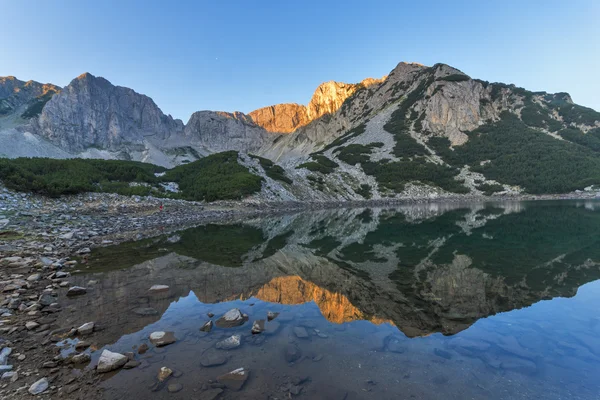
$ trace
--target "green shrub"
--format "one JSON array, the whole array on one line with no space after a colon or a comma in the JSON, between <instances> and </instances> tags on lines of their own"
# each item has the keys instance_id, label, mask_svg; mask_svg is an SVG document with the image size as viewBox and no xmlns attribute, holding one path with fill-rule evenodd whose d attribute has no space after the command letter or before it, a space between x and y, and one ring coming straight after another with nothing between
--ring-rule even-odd
<instances>
[{"instance_id":1,"label":"green shrub","mask_svg":"<svg viewBox=\"0 0 600 400\"><path fill-rule=\"evenodd\" d=\"M312 172L319 172L325 174L329 174L333 172L339 165L325 156L318 154L312 154L311 158L316 161L311 161L301 164L295 168L299 169L304 168Z\"/></svg>"},{"instance_id":2,"label":"green shrub","mask_svg":"<svg viewBox=\"0 0 600 400\"><path fill-rule=\"evenodd\" d=\"M356 190L356 193L360 195L366 199L370 199L372 197L372 193L371 191L372 189L370 185L366 184L361 184L359 189Z\"/></svg>"},{"instance_id":3,"label":"green shrub","mask_svg":"<svg viewBox=\"0 0 600 400\"><path fill-rule=\"evenodd\" d=\"M375 142L368 145L356 144L351 144L345 147L339 148L333 152L338 152L337 157L341 160L351 165L355 165L359 163L363 163L370 160L369 154L370 155L373 148L378 148L383 147L384 144L380 142Z\"/></svg>"},{"instance_id":4,"label":"green shrub","mask_svg":"<svg viewBox=\"0 0 600 400\"><path fill-rule=\"evenodd\" d=\"M280 181L286 183L291 184L294 182L285 175L285 170L280 166L276 164L272 161L268 159L254 155L248 155L251 157L258 160L261 166L264 170L266 175L272 179Z\"/></svg>"},{"instance_id":5,"label":"green shrub","mask_svg":"<svg viewBox=\"0 0 600 400\"><path fill-rule=\"evenodd\" d=\"M424 161L420 162L414 161L405 161L381 163L369 162L362 165L363 169L366 174L374 176L380 185L396 192L403 192L406 183L417 181L427 185L439 187L450 192L459 193L468 193L469 189L460 182L454 179L458 171L454 168L444 166Z\"/></svg>"},{"instance_id":6,"label":"green shrub","mask_svg":"<svg viewBox=\"0 0 600 400\"><path fill-rule=\"evenodd\" d=\"M504 187L503 186L499 184L484 183L480 185L479 185L478 189L484 193L485 195L490 196L495 193L504 191Z\"/></svg>"}]
</instances>

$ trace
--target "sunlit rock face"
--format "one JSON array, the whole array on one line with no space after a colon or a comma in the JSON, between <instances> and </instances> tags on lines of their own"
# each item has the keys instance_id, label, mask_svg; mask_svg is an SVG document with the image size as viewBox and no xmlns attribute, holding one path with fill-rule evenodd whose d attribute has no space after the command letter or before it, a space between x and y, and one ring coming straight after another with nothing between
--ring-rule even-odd
<instances>
[{"instance_id":1,"label":"sunlit rock face","mask_svg":"<svg viewBox=\"0 0 600 400\"><path fill-rule=\"evenodd\" d=\"M386 77L380 79L368 78L357 84L350 84L332 81L326 82L318 86L307 106L291 103L279 104L258 109L249 113L249 117L258 125L270 132L289 133L327 114L335 113L342 105L346 99L352 95L359 89L382 82Z\"/></svg>"}]
</instances>

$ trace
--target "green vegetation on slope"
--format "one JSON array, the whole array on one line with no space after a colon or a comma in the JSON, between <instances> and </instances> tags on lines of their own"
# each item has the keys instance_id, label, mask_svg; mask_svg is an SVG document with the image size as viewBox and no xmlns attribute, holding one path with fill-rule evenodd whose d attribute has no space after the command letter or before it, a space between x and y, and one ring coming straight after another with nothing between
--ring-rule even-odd
<instances>
[{"instance_id":1,"label":"green vegetation on slope","mask_svg":"<svg viewBox=\"0 0 600 400\"><path fill-rule=\"evenodd\" d=\"M469 140L463 145L455 147L453 152L449 149L438 152L446 161L453 165L460 166L469 165L473 171L482 173L489 179L520 186L530 193L565 193L591 185L600 183L600 158L591 150L580 145L558 141L542 132L529 128L513 114L505 112L501 115L501 120L492 124L485 125L469 133Z\"/></svg>"},{"instance_id":2,"label":"green vegetation on slope","mask_svg":"<svg viewBox=\"0 0 600 400\"><path fill-rule=\"evenodd\" d=\"M42 110L45 105L53 96L53 95L57 93L53 91L49 91L44 94L36 98L29 106L24 112L21 117L25 119L29 119L37 116L41 114Z\"/></svg>"},{"instance_id":3,"label":"green vegetation on slope","mask_svg":"<svg viewBox=\"0 0 600 400\"><path fill-rule=\"evenodd\" d=\"M253 174L245 167L238 164L238 151L227 151L211 155L191 163L179 166L167 171L164 177L164 181L175 182L179 184L180 194L184 199L212 201L224 199L239 199L260 191L262 183L262 178Z\"/></svg>"},{"instance_id":4,"label":"green vegetation on slope","mask_svg":"<svg viewBox=\"0 0 600 400\"><path fill-rule=\"evenodd\" d=\"M363 169L366 174L374 176L380 185L397 193L403 191L406 183L417 181L432 186L436 186L450 192L459 193L468 193L469 189L465 187L462 183L454 178L458 172L456 168L449 167L419 160L412 161L384 162L367 162L362 165Z\"/></svg>"},{"instance_id":5,"label":"green vegetation on slope","mask_svg":"<svg viewBox=\"0 0 600 400\"><path fill-rule=\"evenodd\" d=\"M210 201L228 199L239 199L261 190L262 178L250 173L248 169L237 162L238 152L230 151L208 156L197 161L176 167L170 170L151 164L139 162L116 160L70 159L63 160L39 158L0 159L0 179L8 187L15 190L33 192L53 197L86 192L107 192L128 195L148 195ZM165 192L160 186L160 182L175 182L179 184L180 193L174 194ZM167 171L163 177L157 178L154 173ZM130 182L138 183L130 186Z\"/></svg>"},{"instance_id":6,"label":"green vegetation on slope","mask_svg":"<svg viewBox=\"0 0 600 400\"><path fill-rule=\"evenodd\" d=\"M159 183L153 173L164 171L164 168L140 162L112 160L69 159L63 160L40 158L19 158L17 159L0 159L0 178L8 188L20 191L28 191L53 197L65 194L74 194L84 192L110 192L128 195L148 195L157 190L149 186L130 186L129 182L153 184Z\"/></svg>"}]
</instances>

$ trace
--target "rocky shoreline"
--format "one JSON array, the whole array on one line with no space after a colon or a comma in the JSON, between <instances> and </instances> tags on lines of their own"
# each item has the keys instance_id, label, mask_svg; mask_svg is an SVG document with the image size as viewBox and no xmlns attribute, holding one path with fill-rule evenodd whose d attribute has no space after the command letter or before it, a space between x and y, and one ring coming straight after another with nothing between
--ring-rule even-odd
<instances>
[{"instance_id":1,"label":"rocky shoreline","mask_svg":"<svg viewBox=\"0 0 600 400\"><path fill-rule=\"evenodd\" d=\"M597 198L595 192L537 196L529 195L488 197L454 196L443 198L376 200L364 202L298 203L220 202L206 204L186 201L133 197L95 193L52 199L15 192L0 187L0 397L8 399L30 398L33 393L64 399L93 398L100 397L99 387L100 377L96 370L78 368L74 357L64 358L55 343L65 338L75 327L64 327L57 324L58 316L63 310L57 301L59 293L71 291L73 295L85 292L85 288L72 288L69 280L71 273L78 270L92 248L151 237L211 222L232 223L262 215L316 209L343 207L389 206L406 203L461 202L582 199L589 200Z\"/></svg>"}]
</instances>

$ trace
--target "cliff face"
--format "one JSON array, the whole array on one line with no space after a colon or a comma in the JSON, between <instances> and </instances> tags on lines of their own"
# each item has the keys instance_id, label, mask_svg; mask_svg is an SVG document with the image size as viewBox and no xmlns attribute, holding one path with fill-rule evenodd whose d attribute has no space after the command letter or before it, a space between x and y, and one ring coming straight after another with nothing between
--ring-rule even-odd
<instances>
[{"instance_id":1,"label":"cliff face","mask_svg":"<svg viewBox=\"0 0 600 400\"><path fill-rule=\"evenodd\" d=\"M368 78L357 84L350 84L331 81L323 83L317 87L307 107L306 106L293 103L279 104L258 109L249 113L249 117L258 125L270 132L289 133L294 131L325 115L334 113L339 109L346 99L356 92L358 89L382 82L385 78L379 79Z\"/></svg>"},{"instance_id":2,"label":"cliff face","mask_svg":"<svg viewBox=\"0 0 600 400\"><path fill-rule=\"evenodd\" d=\"M267 132L261 127L255 124L253 120L248 116L239 112L230 113L224 112L204 111L194 112L184 129L185 140L193 145L205 147L211 151L222 151L234 149L246 152L254 152L273 139L274 135Z\"/></svg>"},{"instance_id":3,"label":"cliff face","mask_svg":"<svg viewBox=\"0 0 600 400\"><path fill-rule=\"evenodd\" d=\"M182 122L162 113L153 100L128 88L115 86L105 79L86 73L75 79L56 96L47 103L38 119L32 125L33 131L70 152L82 151L90 147L119 151L125 145L142 145L145 139L163 140L174 134L182 133L184 127Z\"/></svg>"}]
</instances>

